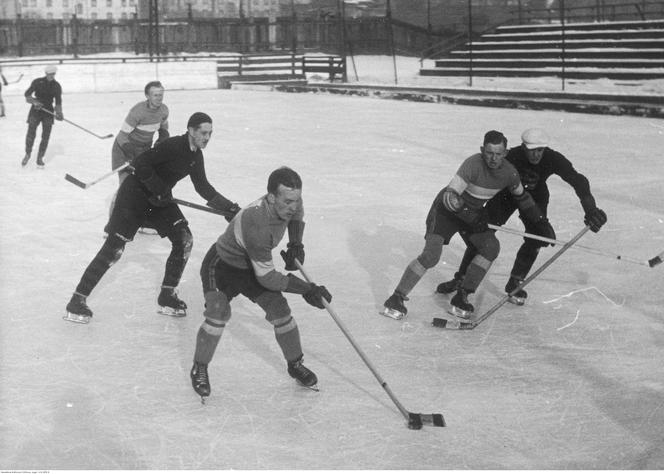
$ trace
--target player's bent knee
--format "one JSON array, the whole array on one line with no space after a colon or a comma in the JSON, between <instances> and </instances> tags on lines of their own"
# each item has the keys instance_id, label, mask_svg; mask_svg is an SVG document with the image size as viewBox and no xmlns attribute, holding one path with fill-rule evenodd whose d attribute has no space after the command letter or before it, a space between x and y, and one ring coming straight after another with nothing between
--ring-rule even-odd
<instances>
[{"instance_id":1,"label":"player's bent knee","mask_svg":"<svg viewBox=\"0 0 664 474\"><path fill-rule=\"evenodd\" d=\"M426 269L434 268L440 260L442 254L443 244L443 238L438 236L433 236L433 238L428 238L426 241L425 246L421 254L417 258L418 262Z\"/></svg>"},{"instance_id":2,"label":"player's bent knee","mask_svg":"<svg viewBox=\"0 0 664 474\"><path fill-rule=\"evenodd\" d=\"M204 315L206 319L219 325L220 324L224 325L231 319L231 308L228 300L225 294L220 291L210 291L205 293L204 297L205 299L205 306Z\"/></svg>"},{"instance_id":3,"label":"player's bent knee","mask_svg":"<svg viewBox=\"0 0 664 474\"><path fill-rule=\"evenodd\" d=\"M477 253L489 261L494 261L498 256L500 252L500 244L498 240L492 232L486 232L482 234L476 234L482 238L471 238L471 243L477 248Z\"/></svg>"},{"instance_id":4,"label":"player's bent knee","mask_svg":"<svg viewBox=\"0 0 664 474\"><path fill-rule=\"evenodd\" d=\"M265 311L265 317L267 321L274 325L284 324L282 323L291 317L291 310L285 297L280 292L267 292L262 295L260 305Z\"/></svg>"}]
</instances>

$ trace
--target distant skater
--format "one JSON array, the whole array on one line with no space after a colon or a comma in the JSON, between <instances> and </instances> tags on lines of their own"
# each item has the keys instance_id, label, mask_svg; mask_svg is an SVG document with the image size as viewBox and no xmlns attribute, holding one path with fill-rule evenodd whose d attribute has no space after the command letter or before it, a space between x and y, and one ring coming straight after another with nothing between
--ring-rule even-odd
<instances>
[{"instance_id":1,"label":"distant skater","mask_svg":"<svg viewBox=\"0 0 664 474\"><path fill-rule=\"evenodd\" d=\"M28 127L25 142L25 155L21 162L22 166L26 166L30 159L37 129L41 122L42 128L42 134L37 156L37 167L44 168L43 160L49 141L54 119L63 120L62 101L62 89L60 83L54 79L58 68L52 64L44 68L45 76L33 80L30 86L24 93L26 100L31 106L27 119Z\"/></svg>"},{"instance_id":2,"label":"distant skater","mask_svg":"<svg viewBox=\"0 0 664 474\"><path fill-rule=\"evenodd\" d=\"M2 72L2 69L0 65L0 118L5 117L5 108L4 103L2 97L2 85L8 85L8 81L7 80Z\"/></svg>"}]
</instances>

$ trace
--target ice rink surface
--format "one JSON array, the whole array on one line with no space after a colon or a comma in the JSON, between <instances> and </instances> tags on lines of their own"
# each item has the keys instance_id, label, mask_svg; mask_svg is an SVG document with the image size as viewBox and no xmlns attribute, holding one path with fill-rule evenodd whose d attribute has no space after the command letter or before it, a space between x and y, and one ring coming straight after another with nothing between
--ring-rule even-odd
<instances>
[{"instance_id":1,"label":"ice rink surface","mask_svg":"<svg viewBox=\"0 0 664 474\"><path fill-rule=\"evenodd\" d=\"M651 268L571 249L528 287L530 298L523 308L507 304L474 331L450 331L431 327L432 317L447 317L448 298L434 294L436 284L451 277L464 251L458 235L445 250L440 265L429 271L410 296L408 318L399 322L377 315L407 265L422 249L425 216L434 197L449 181L463 159L478 151L485 131L501 129L516 147L522 130L535 125L549 130L551 147L566 154L589 179L598 204L608 215L608 223L599 234L586 234L579 243L645 261L664 250L664 122L655 119L471 107L306 94L213 90L166 92L172 135L184 132L188 116L199 109L213 116L215 132L205 152L208 178L224 195L245 205L264 193L268 173L280 165L290 165L303 176L306 217L306 270L334 294L332 306L399 400L412 412L444 414L448 427L410 431L398 410L326 312L312 308L296 295L287 296L302 335L306 364L319 375L319 394L299 387L288 376L272 330L257 307L241 297L233 300L233 316L210 367L212 395L204 407L192 390L188 376L203 304L199 270L203 255L227 225L223 218L183 207L196 241L178 293L190 306L187 318L176 319L156 314L156 299L170 245L156 236L138 235L88 299L95 314L89 326L63 322L64 308L83 271L101 245L109 204L118 183L114 176L84 191L63 180L66 172L88 182L109 171L112 140L100 140L64 122L55 125L43 170L21 165L28 107L20 96L5 96L8 117L0 120L2 191L0 203L0 288L5 306L0 334L0 469L382 469L664 469L664 265ZM116 133L129 108L144 97L140 92L64 95L64 116L100 134ZM560 239L568 240L583 227L581 207L570 186L553 176L549 215ZM482 312L499 300L521 238L499 233L503 251L472 301ZM174 189L174 196L203 204L186 178ZM536 266L556 251L544 248ZM506 225L522 229L516 216Z\"/></svg>"}]
</instances>

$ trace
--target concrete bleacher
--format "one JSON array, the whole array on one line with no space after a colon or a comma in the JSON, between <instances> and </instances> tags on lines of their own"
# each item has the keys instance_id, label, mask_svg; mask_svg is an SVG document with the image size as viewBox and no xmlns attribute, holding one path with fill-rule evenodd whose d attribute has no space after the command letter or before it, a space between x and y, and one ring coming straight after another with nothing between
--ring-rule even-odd
<instances>
[{"instance_id":1,"label":"concrete bleacher","mask_svg":"<svg viewBox=\"0 0 664 474\"><path fill-rule=\"evenodd\" d=\"M472 75L487 77L528 77L563 76L578 79L608 78L613 79L664 79L664 20L635 21L584 23L570 23L565 25L564 34L560 24L540 24L499 26L493 33L483 35L477 40L450 51L442 57L434 59L434 67L423 67L420 71L421 76L467 76L472 68Z\"/></svg>"}]
</instances>

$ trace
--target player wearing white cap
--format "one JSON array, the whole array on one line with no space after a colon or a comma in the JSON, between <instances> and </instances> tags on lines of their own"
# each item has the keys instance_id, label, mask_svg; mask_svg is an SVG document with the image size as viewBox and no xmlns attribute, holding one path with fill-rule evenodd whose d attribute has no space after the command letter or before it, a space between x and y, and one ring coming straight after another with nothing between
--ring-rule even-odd
<instances>
[{"instance_id":1,"label":"player wearing white cap","mask_svg":"<svg viewBox=\"0 0 664 474\"><path fill-rule=\"evenodd\" d=\"M25 155L21 163L25 167L30 159L38 125L42 124L42 134L37 157L37 164L40 168L44 166L43 158L49 142L52 127L55 119L63 121L62 102L62 89L60 83L54 79L58 68L53 65L45 66L45 76L33 80L30 86L24 93L26 100L31 106L27 119L28 127L25 143Z\"/></svg>"},{"instance_id":2,"label":"player wearing white cap","mask_svg":"<svg viewBox=\"0 0 664 474\"><path fill-rule=\"evenodd\" d=\"M539 128L529 128L522 133L520 146L511 148L505 159L513 164L519 173L522 184L531 195L546 218L550 194L546 181L552 175L556 175L571 186L579 199L584 212L584 223L590 226L591 231L598 232L608 219L605 212L598 208L591 192L588 179L576 170L571 162L562 154L548 147L549 138L545 131ZM508 295L524 280L531 269L538 255L539 249L550 244L534 239L524 238L524 242L518 251L505 290ZM499 226L505 224L517 208L517 204L507 192L501 192L489 201L486 206L490 223ZM451 293L459 287L469 265L477 253L477 248L470 244L466 250L459 268L452 280L439 284L436 290L440 293ZM510 298L510 302L520 305L524 304L528 293L522 289ZM527 233L542 235L527 219L520 215Z\"/></svg>"}]
</instances>

